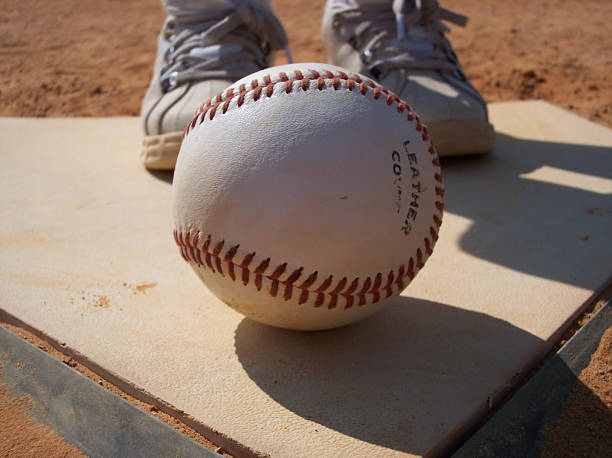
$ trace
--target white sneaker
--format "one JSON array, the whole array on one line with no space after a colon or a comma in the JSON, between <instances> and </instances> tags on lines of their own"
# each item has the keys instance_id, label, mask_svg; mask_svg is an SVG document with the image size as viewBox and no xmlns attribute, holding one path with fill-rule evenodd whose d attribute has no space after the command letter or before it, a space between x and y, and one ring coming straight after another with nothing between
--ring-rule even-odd
<instances>
[{"instance_id":1,"label":"white sneaker","mask_svg":"<svg viewBox=\"0 0 612 458\"><path fill-rule=\"evenodd\" d=\"M486 104L482 97L470 83L463 72L456 56L444 34L450 30L440 21L444 20L464 26L467 21L466 17L441 8L436 0L328 0L323 19L322 38L331 64L342 66L352 71L369 75L405 100L424 120L441 156L486 153L493 149L494 141L493 126L489 123Z\"/></svg>"},{"instance_id":2,"label":"white sneaker","mask_svg":"<svg viewBox=\"0 0 612 458\"><path fill-rule=\"evenodd\" d=\"M152 169L174 169L184 129L202 103L215 96L235 81L249 74L268 67L271 51L285 48L290 59L285 32L266 1L204 0L164 0L168 16L158 39L158 50L151 83L142 103L141 115L144 129L144 138L141 159L145 167Z\"/></svg>"}]
</instances>

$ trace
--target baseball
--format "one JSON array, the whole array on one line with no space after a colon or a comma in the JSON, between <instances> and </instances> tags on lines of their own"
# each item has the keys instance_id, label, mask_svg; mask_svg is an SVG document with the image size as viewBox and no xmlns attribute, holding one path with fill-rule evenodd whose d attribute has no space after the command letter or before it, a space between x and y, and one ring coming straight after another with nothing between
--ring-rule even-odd
<instances>
[{"instance_id":1,"label":"baseball","mask_svg":"<svg viewBox=\"0 0 612 458\"><path fill-rule=\"evenodd\" d=\"M247 76L202 105L185 132L175 171L173 187L174 237L182 255L209 289L226 304L247 317L269 325L298 330L320 330L342 326L362 319L381 309L389 297L400 294L422 267L434 248L442 218L444 190L438 156L419 117L394 94L368 78L331 65L312 63L277 66Z\"/></svg>"}]
</instances>

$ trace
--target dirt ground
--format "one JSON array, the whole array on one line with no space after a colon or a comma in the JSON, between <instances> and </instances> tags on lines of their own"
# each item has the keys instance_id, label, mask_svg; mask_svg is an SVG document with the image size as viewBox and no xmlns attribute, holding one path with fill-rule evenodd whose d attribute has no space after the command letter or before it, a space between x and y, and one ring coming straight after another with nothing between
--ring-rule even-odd
<instances>
[{"instance_id":1,"label":"dirt ground","mask_svg":"<svg viewBox=\"0 0 612 458\"><path fill-rule=\"evenodd\" d=\"M141 99L149 83L158 32L164 19L160 0L54 0L6 0L0 13L0 116L98 116L139 115ZM442 0L443 6L469 16L468 26L464 28L453 26L450 38L468 76L489 102L523 99L544 99L596 122L612 127L612 42L609 37L612 14L612 3L608 0ZM276 10L287 30L295 61L326 61L319 36L321 16L325 0L302 2L275 0Z\"/></svg>"},{"instance_id":2,"label":"dirt ground","mask_svg":"<svg viewBox=\"0 0 612 458\"><path fill-rule=\"evenodd\" d=\"M149 83L158 32L165 17L159 0L5 0L0 15L0 116L27 116L42 117L138 115L142 97ZM469 16L468 28L452 27L450 38L468 76L489 102L528 99L542 99L561 106L602 125L612 127L612 41L609 37L612 18L612 2L608 0L442 0L443 6ZM276 10L286 28L295 61L326 61L319 36L321 16L325 0L306 2L275 0ZM605 367L598 366L592 377L587 374L583 381L610 405L610 377L606 375L606 383L600 383L600 371L610 374L610 335L599 360ZM571 424L559 437L573 429ZM2 397L0 407L9 403Z\"/></svg>"},{"instance_id":3,"label":"dirt ground","mask_svg":"<svg viewBox=\"0 0 612 458\"><path fill-rule=\"evenodd\" d=\"M6 457L13 456L44 456L50 458L76 458L84 455L71 446L51 428L37 423L33 420L29 413L32 403L31 399L27 395L17 398L12 395L9 388L6 384L0 384L0 456ZM0 362L0 375L2 372L2 366Z\"/></svg>"},{"instance_id":4,"label":"dirt ground","mask_svg":"<svg viewBox=\"0 0 612 458\"><path fill-rule=\"evenodd\" d=\"M612 437L610 433L612 406L612 327L604 333L597 350L592 356L590 364L581 373L579 379L582 383L576 383L556 423L546 432L545 439L543 458L572 457L601 457L608 456L612 450ZM593 403L593 393L597 393L597 399L602 402Z\"/></svg>"},{"instance_id":5,"label":"dirt ground","mask_svg":"<svg viewBox=\"0 0 612 458\"><path fill-rule=\"evenodd\" d=\"M26 396L19 398L12 396L8 385L0 383L0 457L12 456L29 457L62 457L83 456L80 452L72 447L51 428L36 423L30 414L31 400ZM227 458L231 458L230 454L181 421L162 411L156 406L137 399L126 393L79 362L59 351L48 342L36 335L24 329L0 320L0 325L64 363L135 406L160 420L208 448ZM2 365L0 361L0 376L2 373ZM58 454L48 454L49 450Z\"/></svg>"}]
</instances>

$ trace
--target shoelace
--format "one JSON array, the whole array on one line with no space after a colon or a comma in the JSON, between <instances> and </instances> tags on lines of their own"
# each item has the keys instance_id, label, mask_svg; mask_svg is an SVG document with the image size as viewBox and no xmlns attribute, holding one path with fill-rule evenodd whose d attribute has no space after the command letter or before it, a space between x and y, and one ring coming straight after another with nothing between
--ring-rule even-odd
<instances>
[{"instance_id":1,"label":"shoelace","mask_svg":"<svg viewBox=\"0 0 612 458\"><path fill-rule=\"evenodd\" d=\"M160 73L160 82L163 91L167 92L188 81L199 81L218 78L222 79L237 80L252 72L254 66L259 70L267 67L267 56L271 51L284 49L287 55L288 61L292 62L286 34L281 23L271 11L251 3L243 2L231 8L204 11L193 14L175 15L168 17L164 27L164 35L171 43L165 55L166 63ZM251 63L248 70L240 70L247 62Z\"/></svg>"},{"instance_id":2,"label":"shoelace","mask_svg":"<svg viewBox=\"0 0 612 458\"><path fill-rule=\"evenodd\" d=\"M453 73L465 82L465 76L461 70L456 56L444 34L450 30L442 21L444 20L464 27L467 22L467 17L438 6L438 2L415 0L406 16L406 0L394 0L391 8L386 4L377 3L360 5L356 7L338 3L334 13L335 26L356 24L350 42L353 47L361 51L361 58L368 71L377 79L396 69L415 70L433 70ZM430 43L416 41L410 38L410 27L419 26L424 34L422 38ZM391 34L395 29L396 35Z\"/></svg>"}]
</instances>

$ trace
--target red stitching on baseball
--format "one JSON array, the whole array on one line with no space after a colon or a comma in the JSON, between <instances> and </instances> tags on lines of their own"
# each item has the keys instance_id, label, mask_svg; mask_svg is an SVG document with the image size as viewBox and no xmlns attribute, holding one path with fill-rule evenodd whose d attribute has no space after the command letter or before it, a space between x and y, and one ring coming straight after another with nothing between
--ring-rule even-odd
<instances>
[{"instance_id":1,"label":"red stitching on baseball","mask_svg":"<svg viewBox=\"0 0 612 458\"><path fill-rule=\"evenodd\" d=\"M210 109L209 114L209 118L211 121L214 117L216 113L217 107L219 105L215 105Z\"/></svg>"},{"instance_id":2,"label":"red stitching on baseball","mask_svg":"<svg viewBox=\"0 0 612 458\"><path fill-rule=\"evenodd\" d=\"M422 250L419 248L418 247L416 254L417 261L416 262L417 267L420 269L424 266L424 262Z\"/></svg>"},{"instance_id":3,"label":"red stitching on baseball","mask_svg":"<svg viewBox=\"0 0 612 458\"><path fill-rule=\"evenodd\" d=\"M225 254L221 254L225 245L223 240L215 244L211 251L210 246L212 238L209 233L200 247L200 232L192 233L175 229L173 235L184 259L188 262L193 262L200 266L210 268L212 272L228 277L233 281L237 281L236 272L240 272L240 280L246 287L251 281L251 277L255 277L255 287L261 291L264 277L270 281L269 294L274 297L282 296L284 300L289 300L293 297L294 291L298 290L298 304L306 303L311 293L316 295L315 307L325 305L327 297L327 308L332 309L338 305L338 296L345 298L345 308L350 308L355 304L362 306L368 302L368 295L371 296L370 304L379 301L382 292L387 297L393 294L394 289L402 290L406 286L405 277L413 278L415 274L413 257L406 266L402 264L396 272L392 271L388 272L386 284L382 286L382 273L377 273L373 282L371 276L367 277L360 286L360 277L350 280L345 276L335 284L331 275L324 280L319 287L313 289L318 277L318 271L310 273L302 283L298 281L305 276L303 267L293 270L283 281L282 276L287 272L287 263L283 263L275 267L271 273L266 273L270 265L270 258L265 259L254 269L249 267L256 253L248 253L241 262L235 259L241 245L237 244L230 247ZM425 249L429 253L433 243L426 238ZM417 258L422 268L423 256L420 249L417 252Z\"/></svg>"},{"instance_id":4,"label":"red stitching on baseball","mask_svg":"<svg viewBox=\"0 0 612 458\"><path fill-rule=\"evenodd\" d=\"M428 140L429 139L427 126L423 125L422 126L422 132L423 130L422 137L423 141L427 142Z\"/></svg>"},{"instance_id":5,"label":"red stitching on baseball","mask_svg":"<svg viewBox=\"0 0 612 458\"><path fill-rule=\"evenodd\" d=\"M431 255L433 251L432 252L432 247L430 242L429 239L425 238L424 241L426 253L429 255Z\"/></svg>"},{"instance_id":6,"label":"red stitching on baseball","mask_svg":"<svg viewBox=\"0 0 612 458\"><path fill-rule=\"evenodd\" d=\"M438 239L439 238L437 233L435 229L432 227L430 227L430 234L432 238L432 239L435 243Z\"/></svg>"},{"instance_id":7,"label":"red stitching on baseball","mask_svg":"<svg viewBox=\"0 0 612 458\"><path fill-rule=\"evenodd\" d=\"M230 95L224 104L223 105L222 112L224 115L227 111L229 107L231 101L233 97L233 95L231 95L231 97Z\"/></svg>"}]
</instances>

